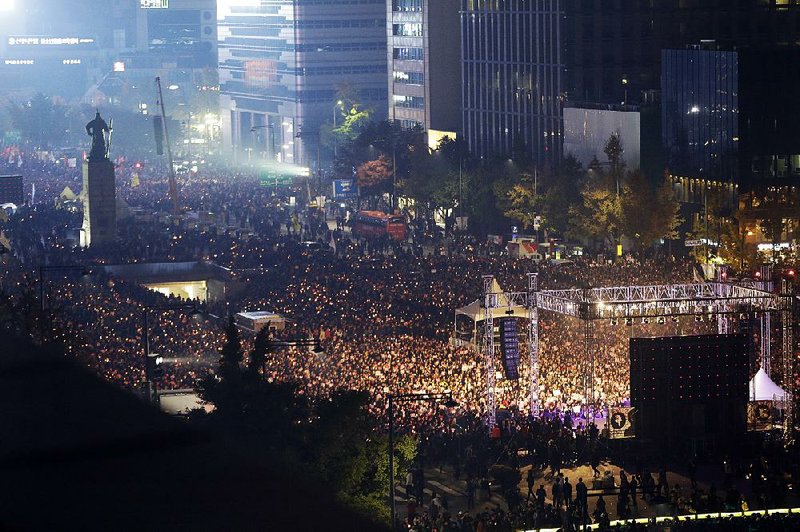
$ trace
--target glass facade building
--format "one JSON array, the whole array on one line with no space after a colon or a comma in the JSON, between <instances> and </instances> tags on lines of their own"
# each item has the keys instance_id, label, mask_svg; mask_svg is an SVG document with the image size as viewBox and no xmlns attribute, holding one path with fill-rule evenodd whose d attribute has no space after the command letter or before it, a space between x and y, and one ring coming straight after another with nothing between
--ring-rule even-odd
<instances>
[{"instance_id":1,"label":"glass facade building","mask_svg":"<svg viewBox=\"0 0 800 532\"><path fill-rule=\"evenodd\" d=\"M539 163L560 158L562 140L561 99L561 77L562 73L560 24L562 15L561 0L462 0L461 25L462 72L462 106L464 135L474 156L482 157L513 157L523 153Z\"/></svg>"},{"instance_id":2,"label":"glass facade building","mask_svg":"<svg viewBox=\"0 0 800 532\"><path fill-rule=\"evenodd\" d=\"M778 47L745 47L736 51L694 48L684 50L663 50L662 55L662 138L669 171L674 176L720 182L738 183L743 191L781 185L796 186L800 181L800 103L790 88L800 84L800 48Z\"/></svg>"},{"instance_id":3,"label":"glass facade building","mask_svg":"<svg viewBox=\"0 0 800 532\"><path fill-rule=\"evenodd\" d=\"M386 0L219 0L218 5L218 34L221 120L225 147L238 160L264 159L312 167L316 166L320 125L331 120L337 106L337 87L346 86L356 94L363 108L372 108L376 117L386 117L387 71Z\"/></svg>"},{"instance_id":4,"label":"glass facade building","mask_svg":"<svg viewBox=\"0 0 800 532\"><path fill-rule=\"evenodd\" d=\"M668 168L673 175L725 182L738 182L739 103L738 54L732 51L723 51L695 48L682 50L662 50L662 137Z\"/></svg>"}]
</instances>

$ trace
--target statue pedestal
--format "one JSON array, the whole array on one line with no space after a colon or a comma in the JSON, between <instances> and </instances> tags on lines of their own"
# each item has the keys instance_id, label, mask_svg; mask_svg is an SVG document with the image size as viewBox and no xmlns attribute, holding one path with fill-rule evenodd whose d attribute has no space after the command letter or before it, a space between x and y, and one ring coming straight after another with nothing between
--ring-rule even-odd
<instances>
[{"instance_id":1,"label":"statue pedestal","mask_svg":"<svg viewBox=\"0 0 800 532\"><path fill-rule=\"evenodd\" d=\"M115 173L113 163L108 160L101 160L97 161L83 161L84 218L80 236L80 243L83 248L95 244L113 242L116 237L116 208Z\"/></svg>"}]
</instances>

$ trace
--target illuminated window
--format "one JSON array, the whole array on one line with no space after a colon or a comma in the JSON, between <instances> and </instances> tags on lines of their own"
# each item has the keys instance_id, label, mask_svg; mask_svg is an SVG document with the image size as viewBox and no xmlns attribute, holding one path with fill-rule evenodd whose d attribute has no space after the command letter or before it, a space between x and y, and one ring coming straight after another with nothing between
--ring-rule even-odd
<instances>
[{"instance_id":1,"label":"illuminated window","mask_svg":"<svg viewBox=\"0 0 800 532\"><path fill-rule=\"evenodd\" d=\"M422 23L402 23L400 24L393 24L393 36L413 36L415 37L422 36Z\"/></svg>"},{"instance_id":2,"label":"illuminated window","mask_svg":"<svg viewBox=\"0 0 800 532\"><path fill-rule=\"evenodd\" d=\"M422 12L422 0L392 0L392 10L398 12Z\"/></svg>"},{"instance_id":3,"label":"illuminated window","mask_svg":"<svg viewBox=\"0 0 800 532\"><path fill-rule=\"evenodd\" d=\"M422 48L411 48L402 47L398 48L393 48L393 58L396 60L423 60L424 54Z\"/></svg>"},{"instance_id":4,"label":"illuminated window","mask_svg":"<svg viewBox=\"0 0 800 532\"><path fill-rule=\"evenodd\" d=\"M424 73L420 72L413 72L393 71L394 82L401 84L418 85L424 85Z\"/></svg>"},{"instance_id":5,"label":"illuminated window","mask_svg":"<svg viewBox=\"0 0 800 532\"><path fill-rule=\"evenodd\" d=\"M405 108L420 109L424 108L424 97L397 95L393 95L393 103L394 107L401 108Z\"/></svg>"}]
</instances>

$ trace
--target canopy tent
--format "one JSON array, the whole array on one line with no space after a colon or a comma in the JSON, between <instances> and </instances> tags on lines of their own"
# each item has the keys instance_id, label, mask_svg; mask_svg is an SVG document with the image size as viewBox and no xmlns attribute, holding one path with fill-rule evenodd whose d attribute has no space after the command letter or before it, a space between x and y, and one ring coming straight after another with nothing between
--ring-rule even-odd
<instances>
[{"instance_id":1,"label":"canopy tent","mask_svg":"<svg viewBox=\"0 0 800 532\"><path fill-rule=\"evenodd\" d=\"M59 194L59 196L62 200L71 201L78 199L78 197L72 190L69 186L66 186L63 191Z\"/></svg>"},{"instance_id":2,"label":"canopy tent","mask_svg":"<svg viewBox=\"0 0 800 532\"><path fill-rule=\"evenodd\" d=\"M492 293L498 294L497 301L497 307L493 309L493 319L509 317L527 318L527 311L525 307L520 305L510 305L507 297L497 281L493 279L492 284ZM461 315L467 316L475 322L479 322L484 320L484 299L480 298L469 304L456 310L456 316Z\"/></svg>"},{"instance_id":3,"label":"canopy tent","mask_svg":"<svg viewBox=\"0 0 800 532\"><path fill-rule=\"evenodd\" d=\"M784 390L772 381L763 368L760 368L750 381L749 386L749 399L755 401L767 400L771 401L777 398L783 399L786 396Z\"/></svg>"},{"instance_id":4,"label":"canopy tent","mask_svg":"<svg viewBox=\"0 0 800 532\"><path fill-rule=\"evenodd\" d=\"M527 310L524 306L518 305L511 305L504 291L496 280L492 280L491 292L497 294L497 305L492 311L492 319L515 317L513 318L528 318ZM480 298L469 304L456 310L454 320L454 334L457 339L459 337L458 324L458 320L459 316L464 316L468 318L472 321L471 334L471 344L477 344L477 331L478 323L484 321L485 314L484 303L484 299Z\"/></svg>"}]
</instances>

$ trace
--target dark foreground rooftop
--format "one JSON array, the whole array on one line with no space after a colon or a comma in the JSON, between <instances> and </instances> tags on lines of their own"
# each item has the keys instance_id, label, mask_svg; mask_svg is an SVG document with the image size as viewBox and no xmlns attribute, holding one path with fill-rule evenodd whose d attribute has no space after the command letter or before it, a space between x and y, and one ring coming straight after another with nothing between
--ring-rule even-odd
<instances>
[{"instance_id":1,"label":"dark foreground rooftop","mask_svg":"<svg viewBox=\"0 0 800 532\"><path fill-rule=\"evenodd\" d=\"M270 464L268 457L251 457L244 449L218 435L193 429L182 421L165 416L126 393L107 384L69 360L44 352L26 341L4 339L0 367L0 530L193 530L369 530L375 527L328 497L322 486L313 486Z\"/></svg>"}]
</instances>

